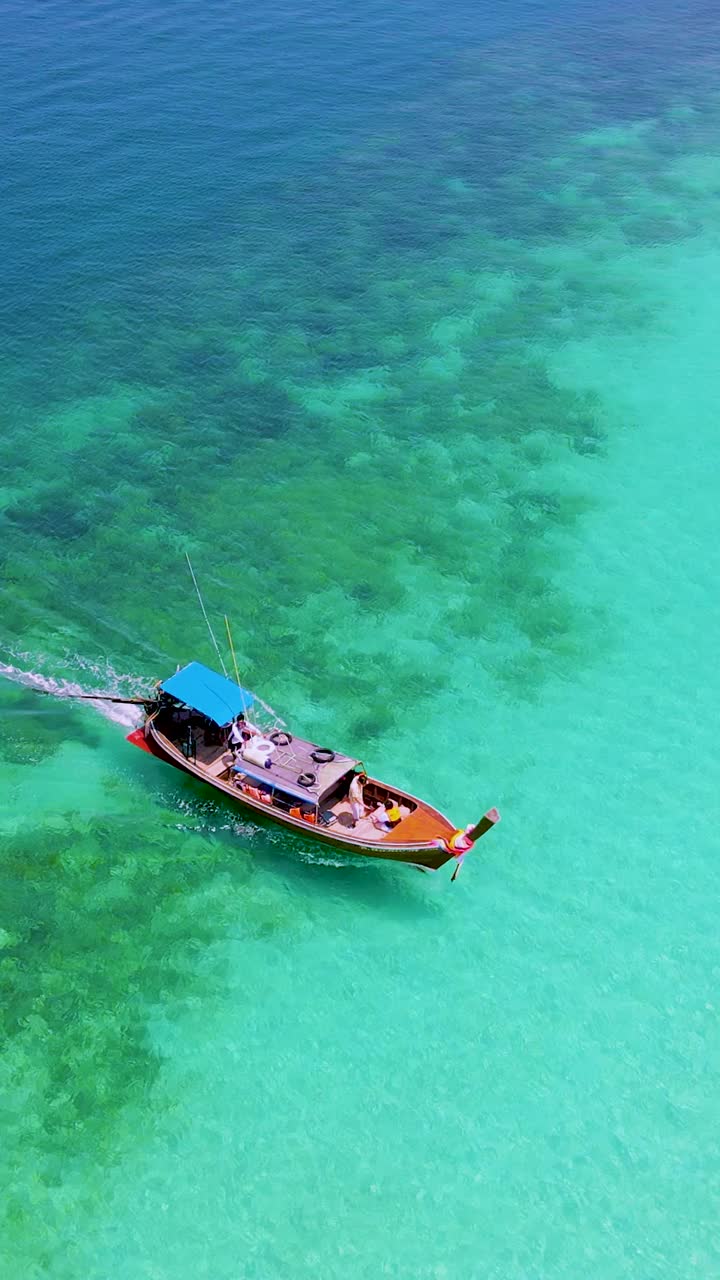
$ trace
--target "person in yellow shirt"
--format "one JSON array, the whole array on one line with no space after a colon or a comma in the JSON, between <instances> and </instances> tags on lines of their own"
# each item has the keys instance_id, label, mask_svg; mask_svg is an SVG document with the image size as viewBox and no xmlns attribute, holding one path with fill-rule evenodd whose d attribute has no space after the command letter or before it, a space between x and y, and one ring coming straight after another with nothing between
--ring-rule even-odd
<instances>
[{"instance_id":1,"label":"person in yellow shirt","mask_svg":"<svg viewBox=\"0 0 720 1280\"><path fill-rule=\"evenodd\" d=\"M401 820L402 816L400 809L396 801L392 799L385 800L386 821L391 829L398 825Z\"/></svg>"},{"instance_id":2,"label":"person in yellow shirt","mask_svg":"<svg viewBox=\"0 0 720 1280\"><path fill-rule=\"evenodd\" d=\"M390 832L390 826L387 820L387 812L385 807L385 803L381 801L370 815L371 820L374 826L379 830L385 833Z\"/></svg>"},{"instance_id":3,"label":"person in yellow shirt","mask_svg":"<svg viewBox=\"0 0 720 1280\"><path fill-rule=\"evenodd\" d=\"M392 798L380 803L370 816L374 825L381 831L388 832L401 821L402 815L400 810Z\"/></svg>"}]
</instances>

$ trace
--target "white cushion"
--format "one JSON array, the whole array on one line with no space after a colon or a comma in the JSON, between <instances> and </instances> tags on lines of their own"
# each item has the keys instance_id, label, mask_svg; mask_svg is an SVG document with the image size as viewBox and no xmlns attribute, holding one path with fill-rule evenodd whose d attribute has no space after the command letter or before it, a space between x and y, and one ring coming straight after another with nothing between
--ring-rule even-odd
<instances>
[{"instance_id":1,"label":"white cushion","mask_svg":"<svg viewBox=\"0 0 720 1280\"><path fill-rule=\"evenodd\" d=\"M257 765L263 766L266 760L270 758L275 750L275 745L267 739L259 737L254 737L248 741L241 752L242 758Z\"/></svg>"}]
</instances>

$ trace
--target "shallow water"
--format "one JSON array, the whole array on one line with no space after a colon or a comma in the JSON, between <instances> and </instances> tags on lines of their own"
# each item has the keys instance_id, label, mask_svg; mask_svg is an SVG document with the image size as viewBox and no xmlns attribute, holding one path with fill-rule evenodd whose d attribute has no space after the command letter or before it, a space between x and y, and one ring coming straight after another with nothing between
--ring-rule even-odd
<instances>
[{"instance_id":1,"label":"shallow water","mask_svg":"<svg viewBox=\"0 0 720 1280\"><path fill-rule=\"evenodd\" d=\"M4 3L0 70L6 91L0 230L5 249L0 653L4 1144L3 1274L64 1280L393 1276L497 1280L709 1276L719 1272L716 933L718 542L716 488L720 256L718 28L707 5L671 2L639 9L514 1L491 21L469 3L354 6L229 5ZM299 841L254 825L127 744L114 712L39 696L38 689L135 691L211 650L183 562L189 550L214 619L231 616L242 676L299 728L336 743L465 822L497 802L504 817L455 881L367 863L331 865Z\"/></svg>"}]
</instances>

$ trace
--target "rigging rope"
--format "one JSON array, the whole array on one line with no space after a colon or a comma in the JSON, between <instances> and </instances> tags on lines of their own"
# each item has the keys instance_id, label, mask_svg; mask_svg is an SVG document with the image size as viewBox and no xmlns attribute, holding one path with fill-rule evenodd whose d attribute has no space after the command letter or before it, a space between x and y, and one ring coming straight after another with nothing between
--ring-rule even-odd
<instances>
[{"instance_id":1,"label":"rigging rope","mask_svg":"<svg viewBox=\"0 0 720 1280\"><path fill-rule=\"evenodd\" d=\"M227 679L227 671L221 655L217 641L208 618L202 598L192 566L189 556L186 550L185 555L198 598L203 615L219 661L224 675Z\"/></svg>"}]
</instances>

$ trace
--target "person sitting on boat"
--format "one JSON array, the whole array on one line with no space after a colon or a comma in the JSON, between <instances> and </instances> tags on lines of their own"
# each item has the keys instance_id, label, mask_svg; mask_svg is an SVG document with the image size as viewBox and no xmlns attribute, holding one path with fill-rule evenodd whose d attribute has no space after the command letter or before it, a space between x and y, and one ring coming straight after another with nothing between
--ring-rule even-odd
<instances>
[{"instance_id":1,"label":"person sitting on boat","mask_svg":"<svg viewBox=\"0 0 720 1280\"><path fill-rule=\"evenodd\" d=\"M384 802L380 802L376 808L370 815L370 819L375 827L384 832L389 832L390 826L387 820L387 815Z\"/></svg>"},{"instance_id":2,"label":"person sitting on boat","mask_svg":"<svg viewBox=\"0 0 720 1280\"><path fill-rule=\"evenodd\" d=\"M391 799L387 799L379 804L370 816L373 823L378 829L387 833L401 822L402 815L400 810L395 801Z\"/></svg>"},{"instance_id":3,"label":"person sitting on boat","mask_svg":"<svg viewBox=\"0 0 720 1280\"><path fill-rule=\"evenodd\" d=\"M401 820L402 816L399 806L395 800L390 798L385 801L384 805L386 816L386 821L391 829L397 826Z\"/></svg>"},{"instance_id":4,"label":"person sitting on boat","mask_svg":"<svg viewBox=\"0 0 720 1280\"><path fill-rule=\"evenodd\" d=\"M348 797L350 802L353 821L353 827L364 817L368 809L364 801L364 793L363 789L368 780L367 776L363 771L353 776L349 788Z\"/></svg>"}]
</instances>

